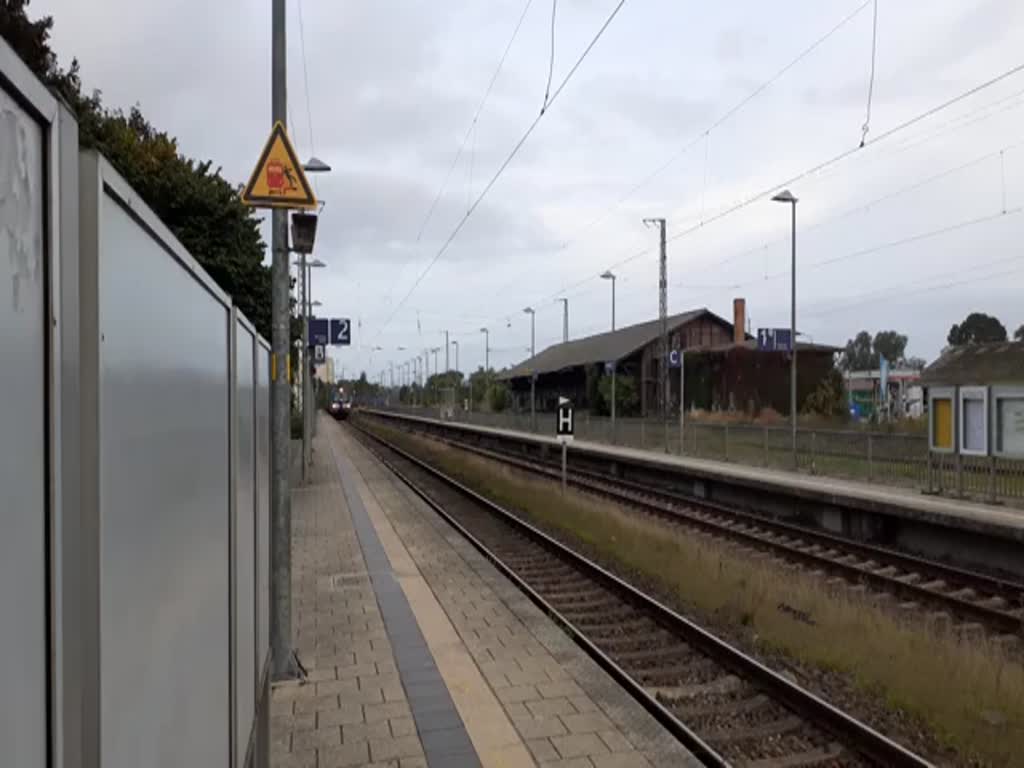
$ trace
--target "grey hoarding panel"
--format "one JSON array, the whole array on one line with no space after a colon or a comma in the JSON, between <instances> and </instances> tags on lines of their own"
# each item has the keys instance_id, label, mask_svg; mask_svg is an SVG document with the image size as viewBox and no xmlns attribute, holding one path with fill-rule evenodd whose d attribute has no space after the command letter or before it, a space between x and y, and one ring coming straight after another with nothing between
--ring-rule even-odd
<instances>
[{"instance_id":1,"label":"grey hoarding panel","mask_svg":"<svg viewBox=\"0 0 1024 768\"><path fill-rule=\"evenodd\" d=\"M162 236L167 230L122 189L137 215L145 217L145 230L107 187L100 204L98 271L100 392L100 633L101 763L104 768L227 766L229 762L230 725L229 714L229 416L228 306L177 253L181 246ZM124 184L101 162L102 174L119 188Z\"/></svg>"},{"instance_id":2,"label":"grey hoarding panel","mask_svg":"<svg viewBox=\"0 0 1024 768\"><path fill-rule=\"evenodd\" d=\"M257 346L256 368L257 372L256 400L257 468L257 605L256 658L260 667L258 673L261 677L265 670L261 667L268 660L269 648L269 621L270 599L269 581L270 567L270 441L269 348L261 338Z\"/></svg>"},{"instance_id":3,"label":"grey hoarding panel","mask_svg":"<svg viewBox=\"0 0 1024 768\"><path fill-rule=\"evenodd\" d=\"M236 502L234 539L235 553L235 616L236 624L235 645L236 765L242 766L255 717L256 681L255 641L255 520L256 514L254 352L254 336L240 321L236 327L236 367L235 412L237 416L236 445Z\"/></svg>"},{"instance_id":4,"label":"grey hoarding panel","mask_svg":"<svg viewBox=\"0 0 1024 768\"><path fill-rule=\"evenodd\" d=\"M0 86L0 357L3 367L0 412L0 506L4 526L0 539L0 690L0 762L13 768L41 768L46 764L47 742L47 551L48 481L47 400L47 260L44 212L49 189L43 174L45 130ZM4 74L10 74L3 58Z\"/></svg>"}]
</instances>

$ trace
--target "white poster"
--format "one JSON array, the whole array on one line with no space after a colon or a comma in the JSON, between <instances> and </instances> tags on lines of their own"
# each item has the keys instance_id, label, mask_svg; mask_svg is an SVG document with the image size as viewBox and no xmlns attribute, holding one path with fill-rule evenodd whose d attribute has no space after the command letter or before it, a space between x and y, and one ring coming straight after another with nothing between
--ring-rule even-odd
<instances>
[{"instance_id":1,"label":"white poster","mask_svg":"<svg viewBox=\"0 0 1024 768\"><path fill-rule=\"evenodd\" d=\"M1002 453L1024 457L1024 396L1019 397L1000 397L997 402L997 446Z\"/></svg>"},{"instance_id":2,"label":"white poster","mask_svg":"<svg viewBox=\"0 0 1024 768\"><path fill-rule=\"evenodd\" d=\"M963 403L963 439L962 452L987 454L985 400L978 398L964 398Z\"/></svg>"}]
</instances>

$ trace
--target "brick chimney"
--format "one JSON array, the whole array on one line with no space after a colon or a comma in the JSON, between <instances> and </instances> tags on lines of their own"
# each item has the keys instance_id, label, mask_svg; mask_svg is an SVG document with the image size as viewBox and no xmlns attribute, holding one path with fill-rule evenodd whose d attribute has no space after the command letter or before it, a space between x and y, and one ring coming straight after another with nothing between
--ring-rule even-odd
<instances>
[{"instance_id":1,"label":"brick chimney","mask_svg":"<svg viewBox=\"0 0 1024 768\"><path fill-rule=\"evenodd\" d=\"M733 341L738 344L744 342L746 338L746 307L744 298L734 298L733 305L733 323L734 327L733 336Z\"/></svg>"}]
</instances>

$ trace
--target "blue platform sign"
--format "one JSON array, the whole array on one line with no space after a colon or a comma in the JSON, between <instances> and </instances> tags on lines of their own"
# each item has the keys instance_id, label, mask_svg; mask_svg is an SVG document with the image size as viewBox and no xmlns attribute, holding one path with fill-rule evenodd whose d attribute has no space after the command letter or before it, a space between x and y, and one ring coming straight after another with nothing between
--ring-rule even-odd
<instances>
[{"instance_id":1,"label":"blue platform sign","mask_svg":"<svg viewBox=\"0 0 1024 768\"><path fill-rule=\"evenodd\" d=\"M351 345L351 324L349 319L345 318L334 318L330 320L330 339L329 343L332 345Z\"/></svg>"},{"instance_id":2,"label":"blue platform sign","mask_svg":"<svg viewBox=\"0 0 1024 768\"><path fill-rule=\"evenodd\" d=\"M320 345L327 345L329 337L329 321L325 318L309 318L308 322L309 328L309 346L314 347Z\"/></svg>"},{"instance_id":3,"label":"blue platform sign","mask_svg":"<svg viewBox=\"0 0 1024 768\"><path fill-rule=\"evenodd\" d=\"M682 358L682 352L679 350L671 350L669 354L669 368L679 368L681 364Z\"/></svg>"},{"instance_id":4,"label":"blue platform sign","mask_svg":"<svg viewBox=\"0 0 1024 768\"><path fill-rule=\"evenodd\" d=\"M792 351L792 337L791 330L787 328L758 328L757 338L759 351Z\"/></svg>"}]
</instances>

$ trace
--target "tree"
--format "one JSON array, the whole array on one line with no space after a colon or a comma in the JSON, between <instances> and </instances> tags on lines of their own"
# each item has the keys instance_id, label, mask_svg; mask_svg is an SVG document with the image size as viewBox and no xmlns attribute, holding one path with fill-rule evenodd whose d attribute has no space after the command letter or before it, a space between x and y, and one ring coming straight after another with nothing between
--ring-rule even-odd
<instances>
[{"instance_id":1,"label":"tree","mask_svg":"<svg viewBox=\"0 0 1024 768\"><path fill-rule=\"evenodd\" d=\"M232 298L265 338L270 338L270 270L263 265L264 248L255 214L243 205L236 190L209 161L199 162L182 155L174 138L150 125L137 105L127 113L103 107L99 93L83 95L77 59L65 71L48 43L54 20L49 15L32 22L26 14L29 0L3 0L0 4L0 33L37 77L62 95L78 119L80 146L100 150L213 278Z\"/></svg>"},{"instance_id":2,"label":"tree","mask_svg":"<svg viewBox=\"0 0 1024 768\"><path fill-rule=\"evenodd\" d=\"M910 357L903 361L903 366L910 369L920 371L928 365L925 359L918 357Z\"/></svg>"},{"instance_id":3,"label":"tree","mask_svg":"<svg viewBox=\"0 0 1024 768\"><path fill-rule=\"evenodd\" d=\"M1024 323L1014 332L1014 340L1019 341L1024 341Z\"/></svg>"},{"instance_id":4,"label":"tree","mask_svg":"<svg viewBox=\"0 0 1024 768\"><path fill-rule=\"evenodd\" d=\"M883 357L892 364L899 364L904 362L908 337L893 330L876 332L873 342L873 361L877 366L879 357Z\"/></svg>"},{"instance_id":5,"label":"tree","mask_svg":"<svg viewBox=\"0 0 1024 768\"><path fill-rule=\"evenodd\" d=\"M879 369L881 356L894 365L906 364L905 354L908 337L893 330L877 332L873 338L867 330L861 330L855 338L848 341L839 361L840 369L846 371Z\"/></svg>"},{"instance_id":6,"label":"tree","mask_svg":"<svg viewBox=\"0 0 1024 768\"><path fill-rule=\"evenodd\" d=\"M947 338L948 343L955 346L975 343L992 342L1005 342L1007 338L1007 332L1005 326L996 318L984 313L971 312L963 322L952 326Z\"/></svg>"},{"instance_id":7,"label":"tree","mask_svg":"<svg viewBox=\"0 0 1024 768\"><path fill-rule=\"evenodd\" d=\"M868 369L872 367L872 337L868 331L860 331L855 338L848 341L840 358L840 368L847 371Z\"/></svg>"}]
</instances>

